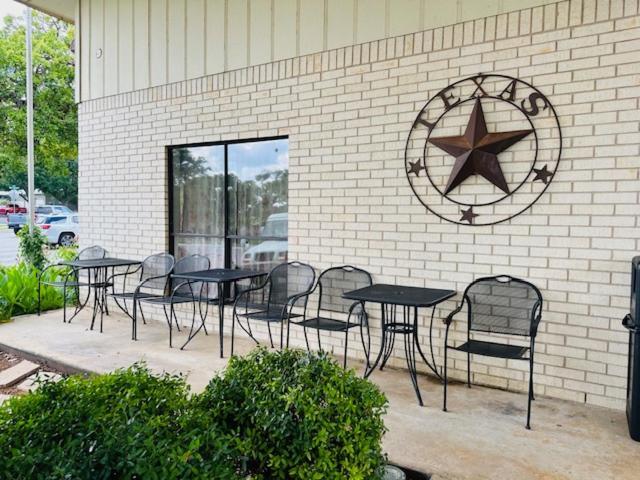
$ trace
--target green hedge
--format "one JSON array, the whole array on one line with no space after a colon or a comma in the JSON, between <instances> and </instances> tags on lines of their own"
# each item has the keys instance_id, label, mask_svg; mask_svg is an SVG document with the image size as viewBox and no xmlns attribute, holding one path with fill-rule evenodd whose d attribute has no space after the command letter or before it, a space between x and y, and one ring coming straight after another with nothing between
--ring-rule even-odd
<instances>
[{"instance_id":1,"label":"green hedge","mask_svg":"<svg viewBox=\"0 0 640 480\"><path fill-rule=\"evenodd\" d=\"M105 479L109 478L144 479L377 479L385 460L381 450L381 439L384 432L382 417L387 405L384 395L372 384L343 369L325 355L289 350L278 354L259 349L245 358L232 358L225 372L212 380L202 394L191 396L183 378L167 375L155 376L139 364L112 374L88 378L72 377L56 384L46 383L34 393L8 400L0 409L0 477L16 479Z\"/></svg>"}]
</instances>

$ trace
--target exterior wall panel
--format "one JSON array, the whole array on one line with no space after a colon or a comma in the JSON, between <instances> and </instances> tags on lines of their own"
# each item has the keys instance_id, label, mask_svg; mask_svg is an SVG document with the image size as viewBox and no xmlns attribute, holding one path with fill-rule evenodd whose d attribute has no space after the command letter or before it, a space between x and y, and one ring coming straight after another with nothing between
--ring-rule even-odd
<instances>
[{"instance_id":1,"label":"exterior wall panel","mask_svg":"<svg viewBox=\"0 0 640 480\"><path fill-rule=\"evenodd\" d=\"M186 45L185 49L186 65L186 78L196 78L205 75L205 29L206 25L205 10L205 0L188 0L186 4Z\"/></svg>"},{"instance_id":2,"label":"exterior wall panel","mask_svg":"<svg viewBox=\"0 0 640 480\"><path fill-rule=\"evenodd\" d=\"M133 0L119 0L118 11L118 91L130 91L134 89L134 76L135 68L133 63L134 53L133 32L134 28L133 19Z\"/></svg>"},{"instance_id":3,"label":"exterior wall panel","mask_svg":"<svg viewBox=\"0 0 640 480\"><path fill-rule=\"evenodd\" d=\"M168 43L167 32L167 0L153 0L149 2L149 54L150 76L150 86L156 86L166 84L168 80L167 75L167 47Z\"/></svg>"},{"instance_id":4,"label":"exterior wall panel","mask_svg":"<svg viewBox=\"0 0 640 480\"><path fill-rule=\"evenodd\" d=\"M150 86L150 75L149 71L150 59L150 44L149 29L150 19L149 0L133 0L133 18L134 24L133 33L133 71L134 89L138 90Z\"/></svg>"},{"instance_id":5,"label":"exterior wall panel","mask_svg":"<svg viewBox=\"0 0 640 480\"><path fill-rule=\"evenodd\" d=\"M226 56L227 69L231 70L243 67L248 64L248 0L233 0L228 2L227 9L228 15L227 20L228 22L226 48Z\"/></svg>"},{"instance_id":6,"label":"exterior wall panel","mask_svg":"<svg viewBox=\"0 0 640 480\"><path fill-rule=\"evenodd\" d=\"M274 2L273 6L274 10L273 16L274 60L279 60L296 56L298 54L297 41L297 31L298 19L297 0L282 0Z\"/></svg>"},{"instance_id":7,"label":"exterior wall panel","mask_svg":"<svg viewBox=\"0 0 640 480\"><path fill-rule=\"evenodd\" d=\"M226 0L205 0L206 18L205 41L204 49L205 51L205 69L207 74L225 71L225 49L226 27Z\"/></svg>"},{"instance_id":8,"label":"exterior wall panel","mask_svg":"<svg viewBox=\"0 0 640 480\"><path fill-rule=\"evenodd\" d=\"M167 28L168 35L167 40L167 62L168 82L171 83L179 81L186 78L186 62L187 58L186 49L186 0L169 0L167 6L167 13L168 17Z\"/></svg>"}]
</instances>

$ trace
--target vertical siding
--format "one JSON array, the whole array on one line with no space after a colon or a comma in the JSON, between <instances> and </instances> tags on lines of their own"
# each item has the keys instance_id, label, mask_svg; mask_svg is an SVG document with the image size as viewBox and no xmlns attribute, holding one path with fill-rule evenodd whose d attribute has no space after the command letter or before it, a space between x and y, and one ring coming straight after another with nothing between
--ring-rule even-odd
<instances>
[{"instance_id":1,"label":"vertical siding","mask_svg":"<svg viewBox=\"0 0 640 480\"><path fill-rule=\"evenodd\" d=\"M337 48L354 43L355 39L355 4L356 0L328 0L327 5L327 43L326 48L330 49Z\"/></svg>"},{"instance_id":2,"label":"vertical siding","mask_svg":"<svg viewBox=\"0 0 640 480\"><path fill-rule=\"evenodd\" d=\"M149 36L150 40L149 45L150 63L150 81L151 87L168 83L167 82L167 0L151 0L149 5L150 9L149 22Z\"/></svg>"},{"instance_id":3,"label":"vertical siding","mask_svg":"<svg viewBox=\"0 0 640 480\"><path fill-rule=\"evenodd\" d=\"M78 15L80 42L80 101L240 68L399 35L533 6L552 3L556 0L240 0L81 0ZM100 59L95 54L100 48L103 52Z\"/></svg>"},{"instance_id":4,"label":"vertical siding","mask_svg":"<svg viewBox=\"0 0 640 480\"><path fill-rule=\"evenodd\" d=\"M118 72L118 85L119 91L129 91L133 90L134 81L133 78L134 74L133 53L133 31L134 27L133 20L133 0L119 0L118 11L118 61L119 65Z\"/></svg>"},{"instance_id":5,"label":"vertical siding","mask_svg":"<svg viewBox=\"0 0 640 480\"><path fill-rule=\"evenodd\" d=\"M149 67L150 61L149 50L150 46L149 35L150 14L149 7L150 0L134 0L134 5L133 16L135 20L135 25L133 39L133 67L134 89L140 89L147 88L150 84L150 76Z\"/></svg>"},{"instance_id":6,"label":"vertical siding","mask_svg":"<svg viewBox=\"0 0 640 480\"><path fill-rule=\"evenodd\" d=\"M90 10L90 28L88 29L90 36L91 54L91 58L89 66L90 80L90 89L84 92L92 98L97 98L104 95L104 47L103 43L104 39L103 35L104 29L104 5L103 0L92 0ZM103 53L99 59L97 53L101 49Z\"/></svg>"},{"instance_id":7,"label":"vertical siding","mask_svg":"<svg viewBox=\"0 0 640 480\"><path fill-rule=\"evenodd\" d=\"M186 7L185 0L170 0L168 3L167 15L169 20L167 26L168 37L167 40L167 62L168 80L170 83L179 81L186 78L186 57L185 53L186 41Z\"/></svg>"},{"instance_id":8,"label":"vertical siding","mask_svg":"<svg viewBox=\"0 0 640 480\"><path fill-rule=\"evenodd\" d=\"M79 20L76 31L79 33L80 47L79 54L80 64L80 73L79 80L80 90L76 92L76 97L80 100L86 99L91 89L90 68L92 55L91 38L91 22L90 11L92 6L90 1L86 0L82 0L78 3L79 7Z\"/></svg>"},{"instance_id":9,"label":"vertical siding","mask_svg":"<svg viewBox=\"0 0 640 480\"><path fill-rule=\"evenodd\" d=\"M226 63L229 70L240 68L248 64L248 0L230 0L227 6L227 20L228 24L226 42Z\"/></svg>"},{"instance_id":10,"label":"vertical siding","mask_svg":"<svg viewBox=\"0 0 640 480\"><path fill-rule=\"evenodd\" d=\"M225 70L225 49L226 27L226 0L206 0L205 6L206 14L205 51L205 66L206 74L211 74Z\"/></svg>"},{"instance_id":11,"label":"vertical siding","mask_svg":"<svg viewBox=\"0 0 640 480\"><path fill-rule=\"evenodd\" d=\"M186 6L186 77L191 79L205 75L205 0L188 0Z\"/></svg>"},{"instance_id":12,"label":"vertical siding","mask_svg":"<svg viewBox=\"0 0 640 480\"><path fill-rule=\"evenodd\" d=\"M386 0L357 0L357 11L358 15L357 22L357 42L361 43L387 37L385 24L386 8Z\"/></svg>"},{"instance_id":13,"label":"vertical siding","mask_svg":"<svg viewBox=\"0 0 640 480\"><path fill-rule=\"evenodd\" d=\"M274 0L273 25L273 30L274 60L278 60L286 58L290 58L298 55L297 44L297 0Z\"/></svg>"},{"instance_id":14,"label":"vertical siding","mask_svg":"<svg viewBox=\"0 0 640 480\"><path fill-rule=\"evenodd\" d=\"M119 92L118 80L119 72L118 43L119 33L118 0L106 0L104 3L104 50L103 54L104 64L104 95L113 95ZM123 69L128 67L122 65Z\"/></svg>"},{"instance_id":15,"label":"vertical siding","mask_svg":"<svg viewBox=\"0 0 640 480\"><path fill-rule=\"evenodd\" d=\"M302 55L320 51L325 49L325 34L324 30L325 22L325 2L320 0L299 0L299 26L298 30L299 52Z\"/></svg>"},{"instance_id":16,"label":"vertical siding","mask_svg":"<svg viewBox=\"0 0 640 480\"><path fill-rule=\"evenodd\" d=\"M249 60L249 64L258 64L270 62L272 58L272 0L251 0L249 4L250 12L249 33L250 31Z\"/></svg>"}]
</instances>

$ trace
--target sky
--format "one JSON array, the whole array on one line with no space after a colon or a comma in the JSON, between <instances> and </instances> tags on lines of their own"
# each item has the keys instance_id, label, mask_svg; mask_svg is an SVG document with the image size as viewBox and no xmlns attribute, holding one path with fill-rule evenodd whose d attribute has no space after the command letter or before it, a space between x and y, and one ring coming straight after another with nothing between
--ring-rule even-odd
<instances>
[{"instance_id":1,"label":"sky","mask_svg":"<svg viewBox=\"0 0 640 480\"><path fill-rule=\"evenodd\" d=\"M18 3L12 0L0 0L0 18L3 18L5 15L10 14L15 15L13 16L19 15L19 16L23 15L25 9L24 5Z\"/></svg>"},{"instance_id":2,"label":"sky","mask_svg":"<svg viewBox=\"0 0 640 480\"><path fill-rule=\"evenodd\" d=\"M5 15L24 15L24 11L25 7L21 4L12 0L0 0L0 18L4 18Z\"/></svg>"}]
</instances>

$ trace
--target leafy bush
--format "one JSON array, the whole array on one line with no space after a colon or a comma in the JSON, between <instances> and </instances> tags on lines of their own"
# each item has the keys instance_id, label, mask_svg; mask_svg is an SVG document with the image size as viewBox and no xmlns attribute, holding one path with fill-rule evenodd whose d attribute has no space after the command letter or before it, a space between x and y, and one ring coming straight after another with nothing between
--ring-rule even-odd
<instances>
[{"instance_id":1,"label":"leafy bush","mask_svg":"<svg viewBox=\"0 0 640 480\"><path fill-rule=\"evenodd\" d=\"M21 260L39 270L43 269L46 263L46 257L44 250L48 243L46 238L42 233L40 228L33 228L33 232L29 232L29 225L24 225L18 233L19 241L19 256Z\"/></svg>"},{"instance_id":2,"label":"leafy bush","mask_svg":"<svg viewBox=\"0 0 640 480\"><path fill-rule=\"evenodd\" d=\"M24 262L13 266L0 266L0 322L8 320L13 316L37 312L38 296L38 269ZM42 284L41 291L41 307L43 311L63 307L63 290L61 289ZM53 267L44 272L43 281L59 281L68 271L66 267ZM68 303L71 304L75 298L75 293L72 288L68 292Z\"/></svg>"},{"instance_id":3,"label":"leafy bush","mask_svg":"<svg viewBox=\"0 0 640 480\"><path fill-rule=\"evenodd\" d=\"M258 349L244 358L232 357L223 375L213 378L202 395L195 399L196 409L201 411L199 418L204 422L217 423L220 429L231 434L234 445L246 470L254 479L292 479L353 480L378 478L385 459L381 450L381 439L385 429L381 418L387 407L386 398L375 385L355 375L354 371L345 371L325 354L309 354L295 349L271 354L264 349Z\"/></svg>"},{"instance_id":4,"label":"leafy bush","mask_svg":"<svg viewBox=\"0 0 640 480\"><path fill-rule=\"evenodd\" d=\"M183 378L169 375L153 375L143 366L139 365L107 375L86 378L72 377L57 383L46 382L34 393L11 399L0 407L0 478L27 479L217 479L366 480L380 478L385 459L381 450L381 438L385 430L381 416L386 411L387 399L374 385L343 369L325 355L294 351L272 353L259 349L245 358L232 358L225 372L212 380L203 393L192 397Z\"/></svg>"},{"instance_id":5,"label":"leafy bush","mask_svg":"<svg viewBox=\"0 0 640 480\"><path fill-rule=\"evenodd\" d=\"M114 478L147 479L237 479L226 443L226 436L218 433L210 426L204 429L189 410L188 388L183 378L166 374L159 376L152 375L144 366L135 365L129 369L87 379L71 377L58 383L46 382L34 393L12 399L0 406L0 477L15 479L109 479Z\"/></svg>"}]
</instances>

